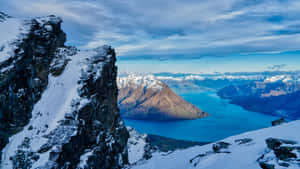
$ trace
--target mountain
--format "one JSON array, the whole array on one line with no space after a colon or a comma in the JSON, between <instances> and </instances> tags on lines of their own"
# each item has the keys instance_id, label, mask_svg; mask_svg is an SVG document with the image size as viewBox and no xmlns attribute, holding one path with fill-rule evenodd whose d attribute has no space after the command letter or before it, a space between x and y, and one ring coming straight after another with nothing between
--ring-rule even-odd
<instances>
[{"instance_id":1,"label":"mountain","mask_svg":"<svg viewBox=\"0 0 300 169\"><path fill-rule=\"evenodd\" d=\"M254 82L244 85L231 85L224 88L218 91L218 95L222 98L231 100L231 103L239 105L250 111L254 111L283 117L291 119L300 119L300 82L283 82L286 80L278 80L278 78L271 78L263 82Z\"/></svg>"},{"instance_id":2,"label":"mountain","mask_svg":"<svg viewBox=\"0 0 300 169\"><path fill-rule=\"evenodd\" d=\"M61 28L62 19L54 16L27 19L7 18L0 23L0 111L0 148L1 156L0 169L25 168L41 168L45 169L60 168L89 168L118 169L128 162L127 149L127 141L129 134L121 119L117 103L118 90L116 81L117 73L115 50L108 46L104 46L91 50L81 51L73 47L65 46L66 35Z\"/></svg>"},{"instance_id":3,"label":"mountain","mask_svg":"<svg viewBox=\"0 0 300 169\"><path fill-rule=\"evenodd\" d=\"M197 146L182 150L178 150L171 153L153 152L151 155L152 157L146 161L133 165L131 169L160 169L158 168L167 169L286 169L284 168L293 169L300 169L300 137L299 133L300 125L300 120L288 123L277 126L258 130L230 137L220 141L202 146Z\"/></svg>"},{"instance_id":4,"label":"mountain","mask_svg":"<svg viewBox=\"0 0 300 169\"><path fill-rule=\"evenodd\" d=\"M225 87L232 85L245 85L254 82L299 82L300 76L300 71L289 71L281 72L276 71L272 72L253 72L249 73L245 72L223 73L207 74L186 74L158 73L154 75L160 80L165 83L178 93L187 93L192 91L194 92L206 90L219 90Z\"/></svg>"},{"instance_id":5,"label":"mountain","mask_svg":"<svg viewBox=\"0 0 300 169\"><path fill-rule=\"evenodd\" d=\"M167 85L156 79L152 75L140 76L130 75L126 77L118 77L119 95L118 100L121 113L124 118L138 119L145 120L173 120L194 119L206 117L209 115L201 110L200 109L184 100L179 96L172 91Z\"/></svg>"}]
</instances>

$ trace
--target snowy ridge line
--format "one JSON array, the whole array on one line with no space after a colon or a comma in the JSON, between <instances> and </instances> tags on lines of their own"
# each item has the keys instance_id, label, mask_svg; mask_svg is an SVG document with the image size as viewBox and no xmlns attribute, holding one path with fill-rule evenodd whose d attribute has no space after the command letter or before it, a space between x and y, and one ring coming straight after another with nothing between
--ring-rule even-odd
<instances>
[{"instance_id":1,"label":"snowy ridge line","mask_svg":"<svg viewBox=\"0 0 300 169\"><path fill-rule=\"evenodd\" d=\"M137 88L141 86L142 87L148 89L154 89L159 90L163 89L164 84L153 75L140 75L130 74L129 76L125 77L124 76L120 77L117 78L117 83L119 88L123 88L130 87Z\"/></svg>"},{"instance_id":2,"label":"snowy ridge line","mask_svg":"<svg viewBox=\"0 0 300 169\"><path fill-rule=\"evenodd\" d=\"M286 74L282 74L284 73L278 75L268 74L264 72L259 72L256 74L243 75L239 74L219 74L221 73L215 74L184 74L178 75L170 73L165 75L161 75L158 73L154 74L148 73L121 73L119 77L121 79L120 82L119 82L121 86L125 86L123 85L129 83L122 79L130 79L133 84L141 84L140 77L147 77L147 78L149 82L151 78L161 81L179 81L177 82L184 81L193 81L214 80L253 80L265 82L267 83L282 82L286 83L291 82L300 82L300 73L296 72L286 72Z\"/></svg>"},{"instance_id":3,"label":"snowy ridge line","mask_svg":"<svg viewBox=\"0 0 300 169\"><path fill-rule=\"evenodd\" d=\"M0 40L0 63L5 61L9 59L14 56L14 52L17 47L16 46L21 40L26 38L32 24L28 23L30 21L25 21L21 19L13 18L9 18L0 23L1 30L0 35L1 39Z\"/></svg>"}]
</instances>

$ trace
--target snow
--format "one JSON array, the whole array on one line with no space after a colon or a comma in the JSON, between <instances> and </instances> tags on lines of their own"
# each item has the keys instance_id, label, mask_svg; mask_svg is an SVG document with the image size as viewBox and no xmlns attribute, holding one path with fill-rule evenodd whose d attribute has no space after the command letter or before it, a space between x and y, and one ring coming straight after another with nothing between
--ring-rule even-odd
<instances>
[{"instance_id":1,"label":"snow","mask_svg":"<svg viewBox=\"0 0 300 169\"><path fill-rule=\"evenodd\" d=\"M288 82L299 81L300 77L300 75L299 74L293 75L289 75L288 72L286 74L282 73L281 75L268 75L267 73L263 74L263 72L258 72L258 73L250 75L240 75L220 74L209 74L211 75L205 74L199 74L183 75L172 77L174 76L163 76L159 75L155 77L158 79L163 80L182 81L188 81L199 80L197 81L206 80L240 80L238 79L247 80L254 80L268 82L279 82L277 81Z\"/></svg>"},{"instance_id":2,"label":"snow","mask_svg":"<svg viewBox=\"0 0 300 169\"><path fill-rule=\"evenodd\" d=\"M264 77L259 75L229 75L221 74L205 75L207 74L199 75L195 75L191 74L193 75L185 75L177 77L167 76L156 76L157 79L164 80L182 81L192 81L196 80L200 81L205 80L227 80L225 79L232 80L238 79L249 80L259 80L264 79Z\"/></svg>"},{"instance_id":3,"label":"snow","mask_svg":"<svg viewBox=\"0 0 300 169\"><path fill-rule=\"evenodd\" d=\"M183 79L182 78L178 78L170 76L156 76L157 79L162 80L169 80L178 81L182 81Z\"/></svg>"},{"instance_id":4,"label":"snow","mask_svg":"<svg viewBox=\"0 0 300 169\"><path fill-rule=\"evenodd\" d=\"M144 88L149 88L158 90L162 90L163 88L163 83L157 79L152 75L140 75L130 74L129 76L125 77L118 77L117 81L119 89L120 88L133 87L137 88L140 86L142 86Z\"/></svg>"},{"instance_id":5,"label":"snow","mask_svg":"<svg viewBox=\"0 0 300 169\"><path fill-rule=\"evenodd\" d=\"M289 82L293 80L291 76L285 75L276 75L278 76L273 76L266 78L265 82L272 83L280 81L287 83L285 82Z\"/></svg>"},{"instance_id":6,"label":"snow","mask_svg":"<svg viewBox=\"0 0 300 169\"><path fill-rule=\"evenodd\" d=\"M0 22L0 63L7 60L11 57L15 55L14 54L15 45L12 44L15 42L22 37L23 34L28 31L28 28L24 24L22 20L14 18L9 18L3 22Z\"/></svg>"},{"instance_id":7,"label":"snow","mask_svg":"<svg viewBox=\"0 0 300 169\"><path fill-rule=\"evenodd\" d=\"M9 158L14 155L19 146L23 141L26 136L31 139L30 146L31 150L35 152L40 149L41 146L45 144L48 140L42 136L49 134L52 131L57 128L60 120L64 119L65 115L72 112L72 103L79 100L80 106L84 105L88 100L79 97L78 90L80 87L78 82L81 78L82 72L86 72L86 69L88 69L88 58L97 54L95 51L82 51L72 57L71 61L69 62L64 71L60 76L56 77L49 75L49 80L47 88L42 95L41 99L36 103L33 109L32 114L32 118L29 123L29 124L25 126L23 130L15 135L9 138L9 144L4 148L2 158L3 160L0 168L5 169L9 169L13 168L11 162ZM48 160L50 151L40 154L39 160L31 167L34 168L44 165ZM30 125L34 128L29 130ZM62 138L63 140L67 138Z\"/></svg>"},{"instance_id":8,"label":"snow","mask_svg":"<svg viewBox=\"0 0 300 169\"><path fill-rule=\"evenodd\" d=\"M86 154L81 155L80 159L80 163L78 164L78 168L82 168L82 169L86 167L87 165L88 158L93 154L93 151L89 151L85 153Z\"/></svg>"},{"instance_id":9,"label":"snow","mask_svg":"<svg viewBox=\"0 0 300 169\"><path fill-rule=\"evenodd\" d=\"M269 150L267 147L265 140L270 137L291 140L297 141L299 144L300 140L299 130L300 128L300 120L284 124L279 126L267 128L230 137L223 140L222 141L226 142L231 144L228 149L232 153L208 153L212 151L212 144L207 145L203 146L198 146L183 150L178 150L170 154L165 156L158 152L154 153L152 158L145 163L136 165L131 168L136 169L155 169L159 168L168 169L261 169L257 161L256 160L263 154L268 152ZM235 140L239 139L243 139L245 138L249 138L253 140L246 144L240 144ZM200 154L204 154L207 153L207 155L201 158L197 158L196 162L190 163L190 160L194 157ZM274 159L274 155L270 153L264 158ZM300 167L296 165L291 165L288 169L295 169ZM275 169L283 169L283 167L276 165Z\"/></svg>"},{"instance_id":10,"label":"snow","mask_svg":"<svg viewBox=\"0 0 300 169\"><path fill-rule=\"evenodd\" d=\"M137 131L130 127L127 127L127 129L129 132L130 138L129 136L128 143L128 159L130 164L133 164L142 159L143 159L145 151L145 148L147 144L146 141L147 135L145 134L139 134Z\"/></svg>"}]
</instances>

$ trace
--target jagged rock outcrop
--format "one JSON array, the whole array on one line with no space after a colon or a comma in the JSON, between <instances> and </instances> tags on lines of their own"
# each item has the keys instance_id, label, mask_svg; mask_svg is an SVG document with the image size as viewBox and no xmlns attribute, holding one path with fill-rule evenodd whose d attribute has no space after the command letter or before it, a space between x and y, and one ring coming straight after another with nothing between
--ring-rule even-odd
<instances>
[{"instance_id":1,"label":"jagged rock outcrop","mask_svg":"<svg viewBox=\"0 0 300 169\"><path fill-rule=\"evenodd\" d=\"M24 33L20 36L12 40L8 46L4 46L2 51L6 51L5 48L11 48L9 53L2 52L0 57L4 57L4 54L9 54L11 55L5 60L1 58L0 67L1 72L0 77L0 151L6 145L9 136L21 130L28 122L31 117L31 112L35 103L39 100L48 83L48 75L50 64L55 55L55 51L60 47L63 47L66 39L65 34L61 29L61 19L53 16L42 18L40 18L24 21L23 29L28 29L28 32Z\"/></svg>"},{"instance_id":2,"label":"jagged rock outcrop","mask_svg":"<svg viewBox=\"0 0 300 169\"><path fill-rule=\"evenodd\" d=\"M73 47L64 47L65 34L60 27L62 20L54 16L50 16L21 22L24 28L20 37L13 40L6 48L11 47L11 52L7 49L1 51L6 54L4 58L0 58L1 81L0 86L0 94L1 98L0 109L1 128L0 129L2 156L0 167L4 169L19 168L59 168L82 168L117 169L128 163L127 146L128 132L121 119L117 103L118 90L116 81L117 73L115 50L108 46L101 47L87 51L80 51Z\"/></svg>"},{"instance_id":3,"label":"jagged rock outcrop","mask_svg":"<svg viewBox=\"0 0 300 169\"><path fill-rule=\"evenodd\" d=\"M202 111L197 107L189 103L184 100L179 96L172 91L167 85L160 81L156 79L152 75L144 76L139 76L131 75L127 77L122 77L118 78L118 84L120 89L118 101L119 99L119 105L121 113L124 118L138 119L147 120L175 120L194 119L206 117L209 115L207 113Z\"/></svg>"},{"instance_id":4,"label":"jagged rock outcrop","mask_svg":"<svg viewBox=\"0 0 300 169\"><path fill-rule=\"evenodd\" d=\"M300 146L298 144L297 146L297 141L283 139L273 138L270 138L266 139L266 142L268 149L264 154L257 159L261 168L264 169L270 169L275 168L275 165L283 167L288 167L291 165L295 165L300 166L300 161L299 163L300 158L298 154L299 154L300 150Z\"/></svg>"},{"instance_id":5,"label":"jagged rock outcrop","mask_svg":"<svg viewBox=\"0 0 300 169\"><path fill-rule=\"evenodd\" d=\"M6 19L10 17L10 16L0 11L0 22L4 22Z\"/></svg>"}]
</instances>

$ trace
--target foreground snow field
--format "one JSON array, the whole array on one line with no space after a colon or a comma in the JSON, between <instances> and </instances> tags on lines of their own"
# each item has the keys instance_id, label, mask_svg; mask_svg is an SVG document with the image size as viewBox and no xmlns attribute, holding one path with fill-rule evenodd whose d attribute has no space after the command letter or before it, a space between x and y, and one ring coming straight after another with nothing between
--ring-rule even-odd
<instances>
[{"instance_id":1,"label":"foreground snow field","mask_svg":"<svg viewBox=\"0 0 300 169\"><path fill-rule=\"evenodd\" d=\"M164 155L158 152L152 154L153 157L149 160L132 167L134 169L212 169L260 169L260 163L269 167L279 169L287 168L292 169L300 168L299 158L300 158L299 148L300 136L299 132L300 128L300 120L284 124L279 126L267 128L227 138L218 143L210 144L203 146L198 146L183 150L178 150L168 155ZM283 143L279 148L275 148L276 152L269 148L265 140L269 138L277 138L272 140L282 139ZM276 150L285 150L286 146L290 148L286 151L282 151L283 155L279 153L280 159L275 155L278 151ZM294 154L298 157L294 158L290 157L284 159L285 155L290 156L288 155Z\"/></svg>"}]
</instances>

